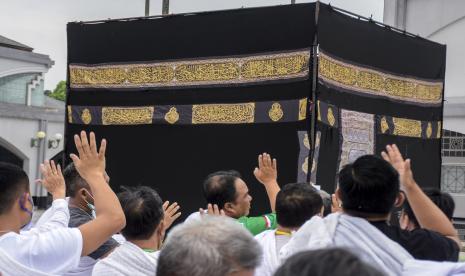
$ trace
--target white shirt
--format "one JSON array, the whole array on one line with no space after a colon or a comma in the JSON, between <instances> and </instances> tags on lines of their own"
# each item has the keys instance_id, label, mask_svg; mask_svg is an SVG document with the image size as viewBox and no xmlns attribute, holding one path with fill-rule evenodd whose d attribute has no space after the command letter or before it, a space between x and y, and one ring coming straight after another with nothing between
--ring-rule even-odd
<instances>
[{"instance_id":1,"label":"white shirt","mask_svg":"<svg viewBox=\"0 0 465 276\"><path fill-rule=\"evenodd\" d=\"M19 234L12 232L6 233L0 237L0 248L13 259L25 266L45 273L54 274L61 274L75 267L79 264L83 243L82 236L80 230L76 228L58 228L45 232L39 232L27 234Z\"/></svg>"},{"instance_id":2,"label":"white shirt","mask_svg":"<svg viewBox=\"0 0 465 276\"><path fill-rule=\"evenodd\" d=\"M145 275L154 275L156 274L158 259L160 251L150 252L151 253L146 252L131 242L127 241L118 247L107 257L98 261L94 267L92 275L101 276L122 276Z\"/></svg>"}]
</instances>

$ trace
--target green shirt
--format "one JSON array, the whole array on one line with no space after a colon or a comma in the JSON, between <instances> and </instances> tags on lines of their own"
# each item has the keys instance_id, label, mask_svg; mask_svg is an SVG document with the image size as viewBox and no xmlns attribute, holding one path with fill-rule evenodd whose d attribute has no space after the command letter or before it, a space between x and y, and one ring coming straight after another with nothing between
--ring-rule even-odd
<instances>
[{"instance_id":1,"label":"green shirt","mask_svg":"<svg viewBox=\"0 0 465 276\"><path fill-rule=\"evenodd\" d=\"M239 223L240 223L254 235L256 235L266 230L272 229L276 229L277 227L276 214L274 213L270 213L272 214L267 214L262 216L254 217L248 217L244 216L237 219Z\"/></svg>"}]
</instances>

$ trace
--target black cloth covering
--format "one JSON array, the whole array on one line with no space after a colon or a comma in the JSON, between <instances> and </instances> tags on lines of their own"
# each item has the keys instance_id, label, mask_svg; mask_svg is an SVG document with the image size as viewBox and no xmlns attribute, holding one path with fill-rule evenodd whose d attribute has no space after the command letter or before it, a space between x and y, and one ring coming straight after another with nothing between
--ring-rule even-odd
<instances>
[{"instance_id":1,"label":"black cloth covering","mask_svg":"<svg viewBox=\"0 0 465 276\"><path fill-rule=\"evenodd\" d=\"M264 187L254 179L253 170L257 164L257 155L265 151L277 158L279 172L278 181L282 184L296 181L299 151L298 130L309 130L309 119L300 122L232 125L154 125L98 126L66 124L66 154L76 151L72 137L81 130L94 131L98 139L104 138L108 139L107 156L107 169L111 179L111 187L118 192L121 186L147 185L156 189L164 200L177 201L182 209L183 215L180 221L192 212L205 207L202 192L202 182L209 173L219 170L235 169L243 175L253 197L252 214L260 214L271 212ZM68 64L126 63L235 56L304 49L312 47L315 30L315 4L300 4L298 5L245 9L170 16L163 18L141 19L87 24L78 22L68 24ZM267 83L188 88L88 89L70 89L68 80L67 105L108 106L136 106L180 104L231 103L298 99L311 96L311 77L304 80Z\"/></svg>"},{"instance_id":2,"label":"black cloth covering","mask_svg":"<svg viewBox=\"0 0 465 276\"><path fill-rule=\"evenodd\" d=\"M337 11L330 6L320 3L318 22L318 37L319 49L325 53L341 60L368 68L402 77L416 78L422 80L444 81L445 67L446 47L442 45L417 37L411 37L368 21L360 20ZM331 104L341 109L347 109L366 113L429 121L442 121L443 103L435 105L420 105L373 96L362 95L318 82L316 94L318 100ZM402 136L380 134L375 132L375 154L380 154L387 144L397 143L405 158L412 158L412 165L415 178L420 186L439 187L441 170L441 146L440 139L425 139ZM336 128L317 122L317 130L322 131L317 178L316 182L329 192L333 192L335 188L338 169L337 162L338 153L341 142Z\"/></svg>"}]
</instances>

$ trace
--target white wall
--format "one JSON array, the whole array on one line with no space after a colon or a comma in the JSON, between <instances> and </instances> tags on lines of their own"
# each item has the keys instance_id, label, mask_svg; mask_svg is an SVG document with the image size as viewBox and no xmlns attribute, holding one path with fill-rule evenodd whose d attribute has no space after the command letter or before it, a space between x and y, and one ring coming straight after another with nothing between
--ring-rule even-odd
<instances>
[{"instance_id":1,"label":"white wall","mask_svg":"<svg viewBox=\"0 0 465 276\"><path fill-rule=\"evenodd\" d=\"M44 65L22 61L10 59L2 58L0 58L0 77L22 73L39 73L37 72L43 73L48 71L48 68Z\"/></svg>"},{"instance_id":2,"label":"white wall","mask_svg":"<svg viewBox=\"0 0 465 276\"><path fill-rule=\"evenodd\" d=\"M0 117L0 138L6 141L18 151L20 151L26 158L24 161L24 167L30 179L30 187L34 196L35 186L34 182L37 176L38 168L38 161L39 149L35 147L33 148L30 146L31 140L39 130L39 121L24 119ZM52 137L56 133L64 133L64 122L48 122L47 131L47 138ZM46 138L43 142L46 149L46 158L50 158L61 150L63 149L63 141L61 141L59 147L56 149L48 149L47 145L48 143ZM41 195L46 195L45 190Z\"/></svg>"}]
</instances>

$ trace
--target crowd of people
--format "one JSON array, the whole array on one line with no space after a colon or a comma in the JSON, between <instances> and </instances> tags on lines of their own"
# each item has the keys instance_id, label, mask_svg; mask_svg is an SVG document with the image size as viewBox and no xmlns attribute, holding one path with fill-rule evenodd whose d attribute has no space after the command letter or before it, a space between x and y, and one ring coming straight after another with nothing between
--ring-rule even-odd
<instances>
[{"instance_id":1,"label":"crowd of people","mask_svg":"<svg viewBox=\"0 0 465 276\"><path fill-rule=\"evenodd\" d=\"M40 166L43 178L39 181L53 197L52 205L35 224L31 225L34 208L27 175L20 167L0 162L0 275L83 275L238 276L371 275L465 275L465 263L457 262L461 246L461 242L452 223L452 216L455 206L451 196L438 190L422 190L413 177L410 159L404 160L396 145L388 145L382 156L366 155L343 167L338 176L338 188L331 196L307 183L291 183L280 186L277 181L277 161L266 153L259 155L254 175L267 191L271 212L255 217L248 216L252 198L239 172L231 170L215 172L207 176L203 184L203 193L208 205L173 227L165 237L166 232L180 216L180 205L162 200L154 189L143 186L126 188L117 195L111 190L105 167L106 140L98 146L94 133L82 132L74 137L77 153L70 156L73 162L62 171L60 165L47 161ZM392 211L401 208L399 217Z\"/></svg>"}]
</instances>

